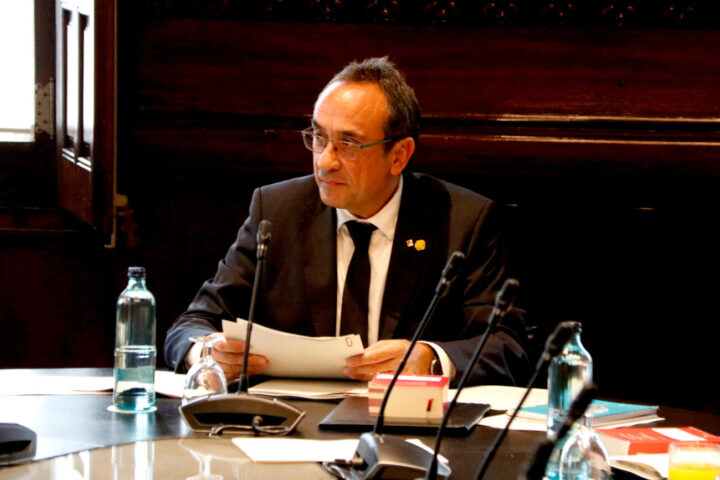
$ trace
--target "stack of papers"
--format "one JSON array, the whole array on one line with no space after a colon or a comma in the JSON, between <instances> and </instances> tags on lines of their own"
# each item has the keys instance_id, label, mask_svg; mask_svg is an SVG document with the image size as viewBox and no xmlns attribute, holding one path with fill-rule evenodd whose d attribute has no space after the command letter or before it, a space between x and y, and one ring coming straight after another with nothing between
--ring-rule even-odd
<instances>
[{"instance_id":1,"label":"stack of papers","mask_svg":"<svg viewBox=\"0 0 720 480\"><path fill-rule=\"evenodd\" d=\"M269 368L262 373L274 377L341 379L347 379L343 372L347 358L362 353L364 349L360 335L348 335L337 337L310 337L279 331L254 323L252 331L250 352L265 356L269 362ZM245 341L247 321L238 318L236 322L223 320L223 332L228 339Z\"/></svg>"},{"instance_id":2,"label":"stack of papers","mask_svg":"<svg viewBox=\"0 0 720 480\"><path fill-rule=\"evenodd\" d=\"M297 379L271 379L249 388L249 393L280 397L300 398L314 400L328 400L341 399L350 396L368 396L368 390L367 383L349 380L347 381L333 380Z\"/></svg>"}]
</instances>

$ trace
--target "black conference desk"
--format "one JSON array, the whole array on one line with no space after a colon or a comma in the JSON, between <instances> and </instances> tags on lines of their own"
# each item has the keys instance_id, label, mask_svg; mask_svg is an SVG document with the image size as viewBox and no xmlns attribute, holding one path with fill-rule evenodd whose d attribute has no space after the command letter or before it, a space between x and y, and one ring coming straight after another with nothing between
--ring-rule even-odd
<instances>
[{"instance_id":1,"label":"black conference desk","mask_svg":"<svg viewBox=\"0 0 720 480\"><path fill-rule=\"evenodd\" d=\"M0 478L46 479L69 478L68 471L78 478L191 478L198 473L204 459L210 470L226 479L277 478L302 475L304 480L333 477L316 464L254 464L230 443L231 434L216 439L193 433L185 425L178 412L179 399L158 397L156 412L147 414L118 414L106 410L113 400L108 394L72 394L62 395L0 396L0 422L18 423L33 429L38 435L37 454L33 463L0 469ZM472 479L479 461L499 431L478 425L468 436L444 438L442 453L449 459L454 479ZM544 435L538 432L510 431L485 477L489 479L516 479ZM292 437L315 439L334 439L356 437L358 433L320 430L316 424L335 406L337 402L290 401L308 413ZM660 415L668 419L658 425L669 426L693 425L715 434L720 434L720 416L665 407L661 407ZM41 381L44 375L112 375L111 369L39 369L23 371ZM420 438L428 445L433 446L433 436L407 435ZM0 370L0 382L8 378L6 371Z\"/></svg>"}]
</instances>

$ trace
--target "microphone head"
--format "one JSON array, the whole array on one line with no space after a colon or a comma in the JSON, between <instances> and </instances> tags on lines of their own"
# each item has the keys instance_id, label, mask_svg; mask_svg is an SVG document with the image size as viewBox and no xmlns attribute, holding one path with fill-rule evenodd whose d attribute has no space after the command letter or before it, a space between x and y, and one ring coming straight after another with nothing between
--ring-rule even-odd
<instances>
[{"instance_id":1,"label":"microphone head","mask_svg":"<svg viewBox=\"0 0 720 480\"><path fill-rule=\"evenodd\" d=\"M460 268L464 261L466 257L462 252L458 251L454 251L449 258L443 270L442 275L448 283L452 283L457 276Z\"/></svg>"},{"instance_id":2,"label":"microphone head","mask_svg":"<svg viewBox=\"0 0 720 480\"><path fill-rule=\"evenodd\" d=\"M547 340L545 346L545 352L552 357L556 355L560 352L575 330L575 326L576 322L565 321L558 324Z\"/></svg>"},{"instance_id":3,"label":"microphone head","mask_svg":"<svg viewBox=\"0 0 720 480\"><path fill-rule=\"evenodd\" d=\"M441 296L445 295L456 278L459 272L460 268L466 257L461 251L454 251L449 257L443 270L439 281L436 287L435 293Z\"/></svg>"},{"instance_id":4,"label":"microphone head","mask_svg":"<svg viewBox=\"0 0 720 480\"><path fill-rule=\"evenodd\" d=\"M519 289L519 281L513 278L507 278L502 287L496 296L495 305L499 310L506 312L512 307Z\"/></svg>"},{"instance_id":5,"label":"microphone head","mask_svg":"<svg viewBox=\"0 0 720 480\"><path fill-rule=\"evenodd\" d=\"M587 382L574 400L569 409L567 416L566 423L572 425L575 421L583 416L597 394L598 388L596 384L592 382Z\"/></svg>"},{"instance_id":6,"label":"microphone head","mask_svg":"<svg viewBox=\"0 0 720 480\"><path fill-rule=\"evenodd\" d=\"M259 225L258 230L257 237L257 241L258 245L266 245L270 242L271 238L271 222L267 220L262 220Z\"/></svg>"}]
</instances>

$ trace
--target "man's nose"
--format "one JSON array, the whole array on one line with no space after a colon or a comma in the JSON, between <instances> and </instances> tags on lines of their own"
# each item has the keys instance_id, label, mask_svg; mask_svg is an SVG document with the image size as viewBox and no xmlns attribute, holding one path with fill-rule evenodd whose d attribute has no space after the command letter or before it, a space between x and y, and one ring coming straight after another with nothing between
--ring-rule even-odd
<instances>
[{"instance_id":1,"label":"man's nose","mask_svg":"<svg viewBox=\"0 0 720 480\"><path fill-rule=\"evenodd\" d=\"M338 153L338 151L333 142L328 142L325 149L320 153L316 153L316 163L318 167L322 170L336 170L340 168L341 162Z\"/></svg>"}]
</instances>

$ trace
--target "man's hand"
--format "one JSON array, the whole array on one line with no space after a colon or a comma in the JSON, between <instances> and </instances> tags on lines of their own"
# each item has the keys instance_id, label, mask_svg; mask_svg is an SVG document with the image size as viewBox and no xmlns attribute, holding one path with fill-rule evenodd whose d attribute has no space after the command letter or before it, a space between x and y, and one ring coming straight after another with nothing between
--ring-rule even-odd
<instances>
[{"instance_id":1,"label":"man's hand","mask_svg":"<svg viewBox=\"0 0 720 480\"><path fill-rule=\"evenodd\" d=\"M228 381L237 379L242 371L243 358L245 343L244 341L228 340L223 341L215 344L212 349L212 356L222 369ZM248 375L254 375L259 374L268 368L269 362L265 356L254 354L249 354L247 370ZM212 338L223 336L222 332L215 332L208 337Z\"/></svg>"},{"instance_id":2,"label":"man's hand","mask_svg":"<svg viewBox=\"0 0 720 480\"><path fill-rule=\"evenodd\" d=\"M370 381L377 372L394 372L405 354L410 344L409 340L401 339L395 340L383 340L364 350L362 354L356 355L347 359L344 374L353 379L365 381ZM430 367L435 355L431 347L422 343L417 343L409 357L402 373L422 375L430 374Z\"/></svg>"}]
</instances>

